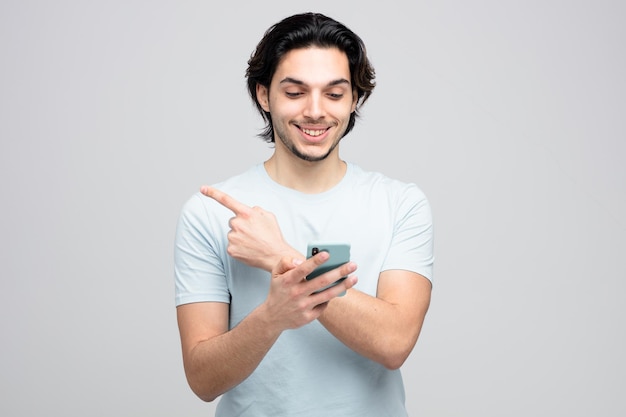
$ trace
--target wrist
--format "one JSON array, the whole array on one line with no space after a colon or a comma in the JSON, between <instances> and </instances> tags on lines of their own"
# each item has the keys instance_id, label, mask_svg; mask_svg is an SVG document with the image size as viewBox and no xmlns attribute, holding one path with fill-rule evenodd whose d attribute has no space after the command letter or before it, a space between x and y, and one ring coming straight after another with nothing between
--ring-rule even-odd
<instances>
[{"instance_id":1,"label":"wrist","mask_svg":"<svg viewBox=\"0 0 626 417\"><path fill-rule=\"evenodd\" d=\"M263 331L268 338L273 339L277 339L280 335L284 329L280 325L278 320L276 320L277 315L273 314L267 300L255 309L254 313L255 319L257 323L257 329Z\"/></svg>"},{"instance_id":2,"label":"wrist","mask_svg":"<svg viewBox=\"0 0 626 417\"><path fill-rule=\"evenodd\" d=\"M281 262L282 258L304 259L301 253L300 253L290 246L286 244L284 246L275 250L271 256L267 257L267 261L263 267L267 272L271 272L276 265Z\"/></svg>"}]
</instances>

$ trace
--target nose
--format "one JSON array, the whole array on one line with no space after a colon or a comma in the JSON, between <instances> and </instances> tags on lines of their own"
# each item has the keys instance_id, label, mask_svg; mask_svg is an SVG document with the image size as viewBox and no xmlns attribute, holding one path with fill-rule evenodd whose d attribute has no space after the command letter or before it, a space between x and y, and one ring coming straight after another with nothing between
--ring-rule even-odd
<instances>
[{"instance_id":1,"label":"nose","mask_svg":"<svg viewBox=\"0 0 626 417\"><path fill-rule=\"evenodd\" d=\"M322 98L322 95L318 93L311 93L307 98L305 107L304 112L304 116L311 119L316 120L322 118L324 114Z\"/></svg>"}]
</instances>

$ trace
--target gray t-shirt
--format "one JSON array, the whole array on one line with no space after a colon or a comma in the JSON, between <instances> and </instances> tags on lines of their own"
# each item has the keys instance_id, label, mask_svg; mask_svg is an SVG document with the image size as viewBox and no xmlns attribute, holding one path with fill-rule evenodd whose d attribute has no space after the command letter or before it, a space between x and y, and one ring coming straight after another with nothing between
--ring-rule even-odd
<instances>
[{"instance_id":1,"label":"gray t-shirt","mask_svg":"<svg viewBox=\"0 0 626 417\"><path fill-rule=\"evenodd\" d=\"M265 171L263 164L258 164L247 171L214 186L244 204L261 207L275 214L285 240L304 255L309 241L347 242L351 244L351 259L358 264L356 289L375 297L379 274L386 270L399 269L412 271L432 280L433 258L433 229L430 205L421 190L415 185L394 180L378 173L367 172L350 163L342 181L330 190L319 194L305 194L276 184ZM360 416L406 416L404 390L400 370L392 371L352 351L332 335L319 322L315 321L298 329L285 331L252 374L240 384L221 397L216 416ZM230 304L230 328L234 327L267 297L270 273L240 263L227 255L228 222L234 213L198 192L183 207L176 233L175 258L176 305L197 302L224 302Z\"/></svg>"}]
</instances>

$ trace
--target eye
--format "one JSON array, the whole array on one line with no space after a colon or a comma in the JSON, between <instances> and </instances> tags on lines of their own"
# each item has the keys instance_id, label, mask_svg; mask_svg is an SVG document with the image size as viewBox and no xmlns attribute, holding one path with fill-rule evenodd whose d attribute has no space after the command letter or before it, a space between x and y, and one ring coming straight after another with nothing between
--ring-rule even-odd
<instances>
[{"instance_id":1,"label":"eye","mask_svg":"<svg viewBox=\"0 0 626 417\"><path fill-rule=\"evenodd\" d=\"M287 91L286 90L285 95L290 98L296 98L298 97L303 93L299 92L293 92Z\"/></svg>"},{"instance_id":2,"label":"eye","mask_svg":"<svg viewBox=\"0 0 626 417\"><path fill-rule=\"evenodd\" d=\"M343 96L343 94L341 93L329 93L328 96L329 97L332 99L337 100L341 99Z\"/></svg>"}]
</instances>

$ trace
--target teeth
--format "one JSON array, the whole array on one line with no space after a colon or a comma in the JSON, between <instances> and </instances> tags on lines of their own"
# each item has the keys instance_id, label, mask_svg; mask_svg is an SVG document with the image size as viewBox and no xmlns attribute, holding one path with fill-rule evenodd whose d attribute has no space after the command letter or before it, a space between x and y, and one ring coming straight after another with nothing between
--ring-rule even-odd
<instances>
[{"instance_id":1,"label":"teeth","mask_svg":"<svg viewBox=\"0 0 626 417\"><path fill-rule=\"evenodd\" d=\"M327 129L319 130L314 130L306 129L302 129L303 132L311 136L319 136L323 134L326 130Z\"/></svg>"}]
</instances>

